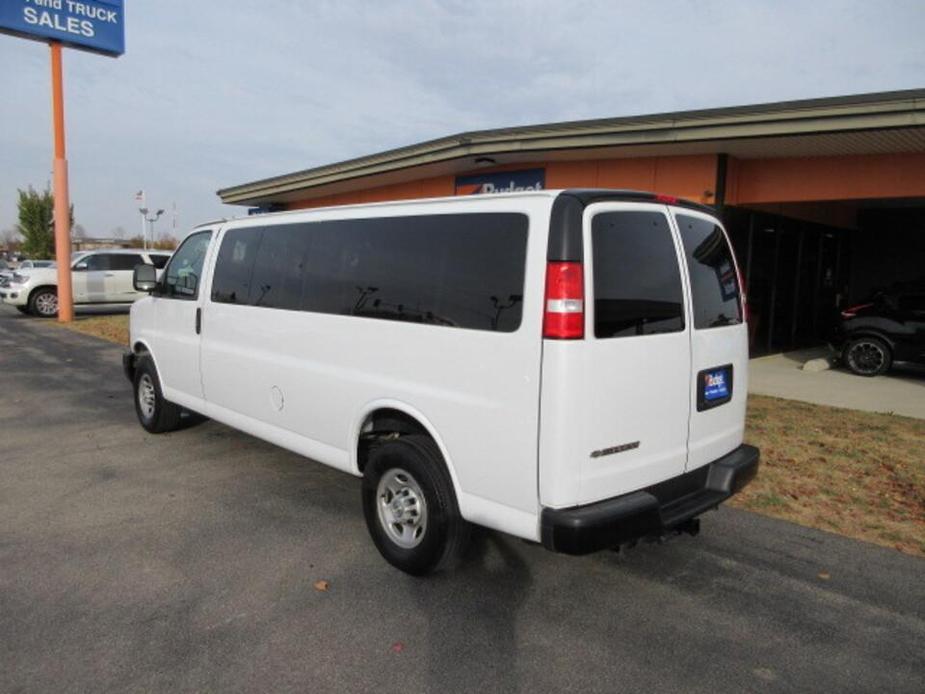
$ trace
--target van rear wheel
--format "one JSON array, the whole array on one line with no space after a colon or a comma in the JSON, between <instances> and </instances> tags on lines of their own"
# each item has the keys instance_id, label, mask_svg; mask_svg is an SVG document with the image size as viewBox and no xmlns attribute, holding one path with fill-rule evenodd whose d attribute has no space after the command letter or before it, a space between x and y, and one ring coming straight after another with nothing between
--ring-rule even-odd
<instances>
[{"instance_id":1,"label":"van rear wheel","mask_svg":"<svg viewBox=\"0 0 925 694\"><path fill-rule=\"evenodd\" d=\"M447 568L459 559L467 543L470 526L460 515L452 484L440 451L428 436L408 435L382 444L373 450L364 472L362 499L366 523L371 536L381 555L396 568L412 575L420 576L441 568Z\"/></svg>"}]
</instances>

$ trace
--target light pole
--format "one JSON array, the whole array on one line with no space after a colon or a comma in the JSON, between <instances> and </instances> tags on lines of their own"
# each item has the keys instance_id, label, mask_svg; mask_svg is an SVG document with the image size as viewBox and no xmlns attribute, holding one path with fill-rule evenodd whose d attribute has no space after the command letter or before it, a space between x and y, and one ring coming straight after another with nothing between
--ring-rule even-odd
<instances>
[{"instance_id":1,"label":"light pole","mask_svg":"<svg viewBox=\"0 0 925 694\"><path fill-rule=\"evenodd\" d=\"M152 245L154 242L154 224L160 216L164 213L163 209L157 210L152 217L148 217L149 209L145 207L146 208L139 208L139 211L144 219L150 226ZM147 237L146 233L143 237L143 246L146 251L147 248Z\"/></svg>"}]
</instances>

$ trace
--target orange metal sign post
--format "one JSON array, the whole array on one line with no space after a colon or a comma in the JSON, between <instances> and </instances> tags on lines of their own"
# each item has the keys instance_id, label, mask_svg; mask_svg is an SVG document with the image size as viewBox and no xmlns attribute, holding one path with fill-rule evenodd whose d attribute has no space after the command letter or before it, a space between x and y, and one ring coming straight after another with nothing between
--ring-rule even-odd
<instances>
[{"instance_id":1,"label":"orange metal sign post","mask_svg":"<svg viewBox=\"0 0 925 694\"><path fill-rule=\"evenodd\" d=\"M62 62L62 45L56 41L50 41L52 92L52 115L54 140L53 183L54 209L55 250L58 286L57 290L58 310L58 321L63 322L71 322L74 316L70 260L71 254L70 229L70 210L65 135Z\"/></svg>"},{"instance_id":2,"label":"orange metal sign post","mask_svg":"<svg viewBox=\"0 0 925 694\"><path fill-rule=\"evenodd\" d=\"M58 285L57 289L58 317L59 322L71 322L74 316L71 273L70 212L66 151L62 64L62 45L112 57L123 55L125 49L123 0L83 0L65 3L60 0L0 0L0 33L50 43L52 90L52 115L54 142L53 181L55 248Z\"/></svg>"}]
</instances>

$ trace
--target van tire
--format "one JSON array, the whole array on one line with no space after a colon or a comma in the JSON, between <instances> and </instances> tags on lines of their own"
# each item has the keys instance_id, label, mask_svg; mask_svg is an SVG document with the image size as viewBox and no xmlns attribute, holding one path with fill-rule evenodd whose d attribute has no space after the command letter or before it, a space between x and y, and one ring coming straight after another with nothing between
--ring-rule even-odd
<instances>
[{"instance_id":1,"label":"van tire","mask_svg":"<svg viewBox=\"0 0 925 694\"><path fill-rule=\"evenodd\" d=\"M150 357L142 356L136 360L133 384L133 391L136 414L142 427L150 433L156 434L169 432L178 428L181 415L181 408L177 405L166 400L163 395L155 366Z\"/></svg>"},{"instance_id":2,"label":"van tire","mask_svg":"<svg viewBox=\"0 0 925 694\"><path fill-rule=\"evenodd\" d=\"M441 453L432 439L424 435L408 435L383 443L374 448L365 469L362 487L362 501L367 528L379 552L390 564L411 575L422 576L439 569L451 568L461 557L469 538L470 526L460 515L452 483ZM412 514L402 523L393 522L388 530L392 504L388 501L399 498L403 493ZM418 508L423 512L424 525L419 538L412 537ZM397 538L398 528L412 532L405 540L410 546L401 546L401 538ZM402 488L398 495L392 495L391 490L397 485Z\"/></svg>"}]
</instances>

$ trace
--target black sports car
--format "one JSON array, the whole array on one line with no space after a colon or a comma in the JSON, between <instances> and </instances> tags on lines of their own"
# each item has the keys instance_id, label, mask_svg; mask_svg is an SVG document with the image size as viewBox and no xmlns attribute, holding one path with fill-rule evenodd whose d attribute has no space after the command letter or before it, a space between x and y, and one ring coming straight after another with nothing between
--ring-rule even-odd
<instances>
[{"instance_id":1,"label":"black sports car","mask_svg":"<svg viewBox=\"0 0 925 694\"><path fill-rule=\"evenodd\" d=\"M832 342L841 355L842 363L854 373L864 376L874 376L886 372L894 361L912 362L925 364L925 281L898 285L888 290L875 294L869 302L850 307L841 311L841 319L836 326Z\"/></svg>"}]
</instances>

